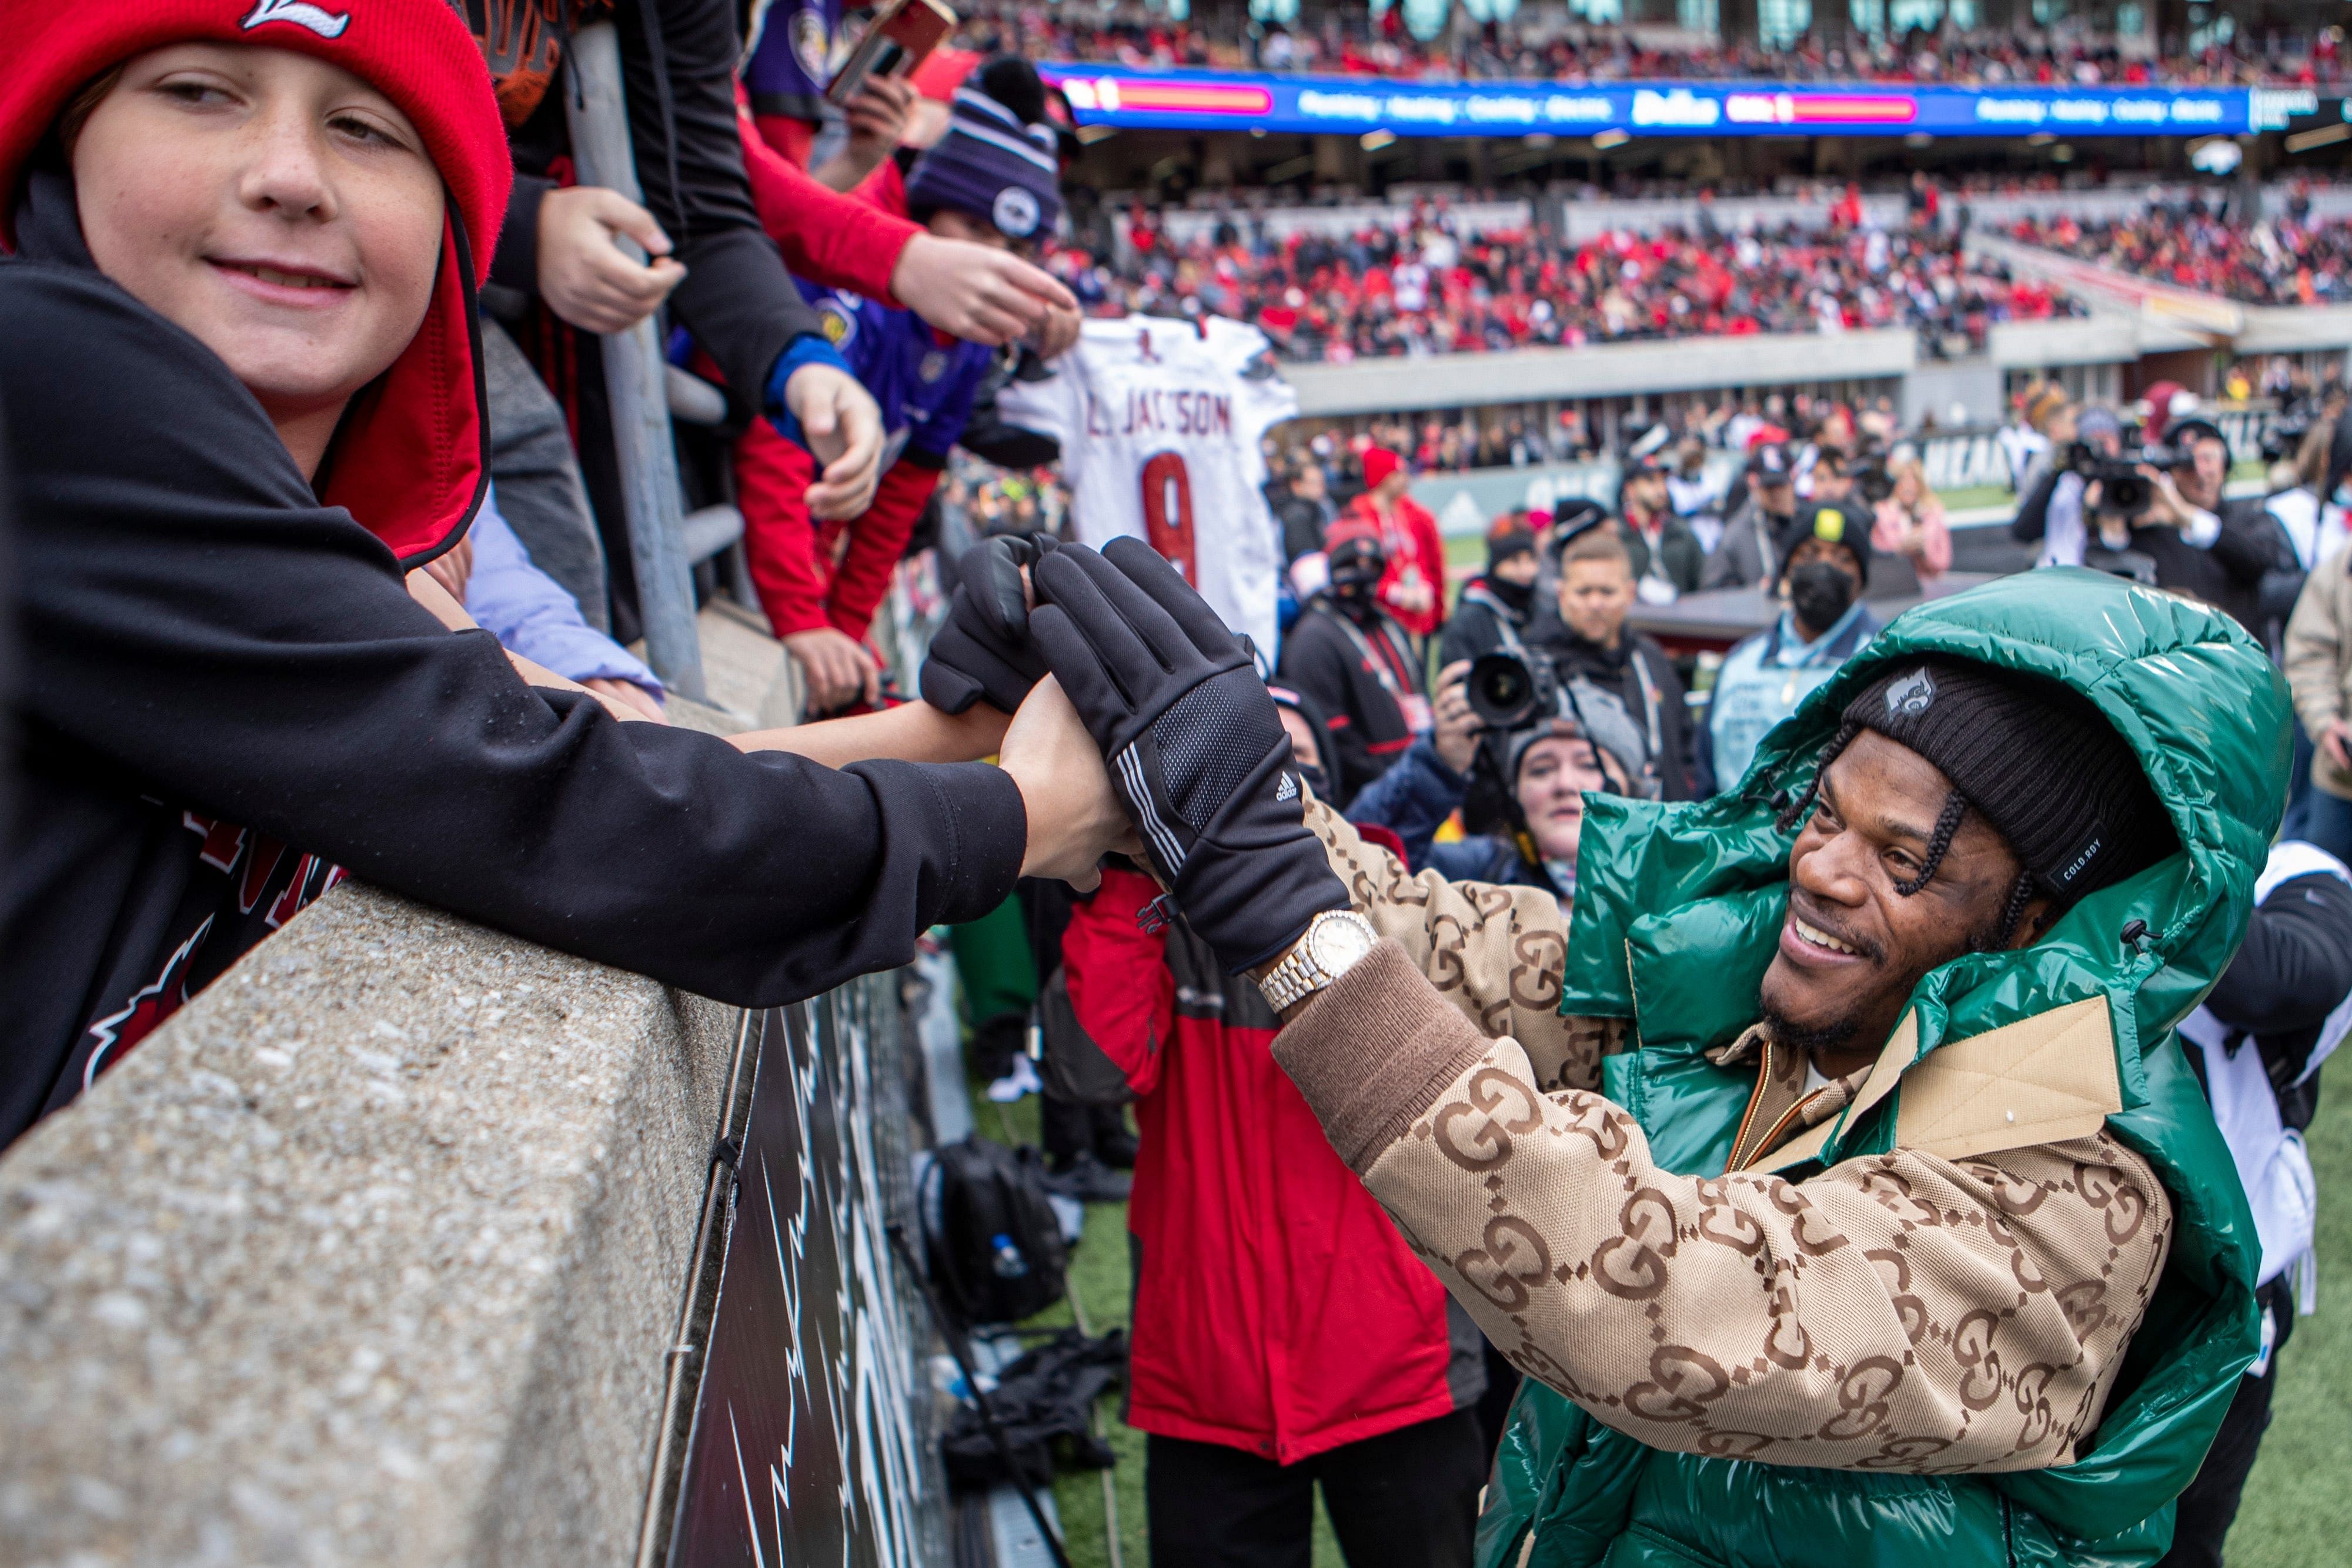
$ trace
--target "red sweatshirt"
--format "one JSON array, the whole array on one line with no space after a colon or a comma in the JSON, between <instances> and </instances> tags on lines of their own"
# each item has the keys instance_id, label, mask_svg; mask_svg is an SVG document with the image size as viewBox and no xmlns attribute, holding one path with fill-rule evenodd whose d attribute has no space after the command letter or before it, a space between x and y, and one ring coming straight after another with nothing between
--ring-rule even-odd
<instances>
[{"instance_id":1,"label":"red sweatshirt","mask_svg":"<svg viewBox=\"0 0 2352 1568\"><path fill-rule=\"evenodd\" d=\"M859 196L839 193L815 180L801 163L772 146L753 122L742 88L738 87L738 108L745 166L761 224L782 252L788 269L795 277L832 288L845 288L895 307L890 292L893 272L908 241L921 229L903 215Z\"/></svg>"},{"instance_id":2,"label":"red sweatshirt","mask_svg":"<svg viewBox=\"0 0 2352 1568\"><path fill-rule=\"evenodd\" d=\"M1385 520L1368 494L1357 497L1346 515L1348 520L1381 539L1388 562L1378 593L1382 605L1405 629L1418 638L1432 636L1446 619L1444 552L1435 517L1410 496L1401 497ZM1402 607L1396 592L1410 570L1431 588L1432 602L1426 611L1410 612Z\"/></svg>"},{"instance_id":3,"label":"red sweatshirt","mask_svg":"<svg viewBox=\"0 0 2352 1568\"><path fill-rule=\"evenodd\" d=\"M1483 1341L1329 1145L1301 1096L1270 1055L1277 1021L1247 977L1232 977L1181 920L1158 936L1140 931L1136 916L1160 890L1147 876L1114 868L1091 901L1077 905L1062 944L1070 997L1079 1025L1122 1068L1136 1093L1141 1140L1128 1219L1139 1259L1133 1318L1129 1422L1144 1432L1235 1447L1285 1464L1453 1412L1484 1392Z\"/></svg>"}]
</instances>

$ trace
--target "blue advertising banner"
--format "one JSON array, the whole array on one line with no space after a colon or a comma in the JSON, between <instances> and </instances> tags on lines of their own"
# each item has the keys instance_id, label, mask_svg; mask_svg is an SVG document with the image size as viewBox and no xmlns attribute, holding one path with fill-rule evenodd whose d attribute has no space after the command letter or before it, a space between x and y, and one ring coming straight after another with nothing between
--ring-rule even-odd
<instances>
[{"instance_id":1,"label":"blue advertising banner","mask_svg":"<svg viewBox=\"0 0 2352 1568\"><path fill-rule=\"evenodd\" d=\"M2277 129L2318 109L2314 93L2233 88L1971 88L1870 83L1803 85L1748 81L1652 81L1587 85L1530 81L1433 82L1369 78L1230 73L1192 69L1144 70L1048 63L1040 71L1066 93L1079 124L1119 128L1348 134L1384 131L1399 136L1588 135L1611 130L1638 136L1852 135L1863 136L2201 135Z\"/></svg>"}]
</instances>

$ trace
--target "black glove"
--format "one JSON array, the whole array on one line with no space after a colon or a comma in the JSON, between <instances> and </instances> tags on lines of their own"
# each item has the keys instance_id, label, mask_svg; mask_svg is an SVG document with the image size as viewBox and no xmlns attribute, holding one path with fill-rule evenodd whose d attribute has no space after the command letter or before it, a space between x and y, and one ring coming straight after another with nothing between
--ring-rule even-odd
<instances>
[{"instance_id":1,"label":"black glove","mask_svg":"<svg viewBox=\"0 0 2352 1568\"><path fill-rule=\"evenodd\" d=\"M1329 867L1322 844L1303 824L1303 796L1288 736L1244 645L1171 566L1140 540L1120 538L1101 552L1065 546L1034 569L1041 606L1030 617L1030 633L1107 758L1111 777L1145 841L1152 864L1192 926L1236 973L1275 957L1297 939L1317 913L1349 907L1348 891Z\"/></svg>"},{"instance_id":2,"label":"black glove","mask_svg":"<svg viewBox=\"0 0 2352 1568\"><path fill-rule=\"evenodd\" d=\"M1019 569L1034 564L1052 541L1001 535L972 546L958 562L961 575L947 617L933 638L919 676L919 690L925 701L949 714L961 713L982 697L1007 715L1015 712L1029 691L1046 673L1045 660L1028 638L1026 604Z\"/></svg>"}]
</instances>

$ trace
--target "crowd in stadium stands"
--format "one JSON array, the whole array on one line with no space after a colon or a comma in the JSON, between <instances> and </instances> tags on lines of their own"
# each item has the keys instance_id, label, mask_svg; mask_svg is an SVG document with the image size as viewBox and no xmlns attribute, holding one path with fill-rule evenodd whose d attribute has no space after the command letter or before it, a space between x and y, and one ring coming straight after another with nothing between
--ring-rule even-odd
<instances>
[{"instance_id":1,"label":"crowd in stadium stands","mask_svg":"<svg viewBox=\"0 0 2352 1568\"><path fill-rule=\"evenodd\" d=\"M2158 204L2129 218L2084 222L2063 214L2020 219L2009 231L2019 241L2092 260L2129 274L2258 305L2294 306L2340 303L2352 294L2352 225L2340 220L2313 220L2307 210L2248 224L2227 215L2221 205L2192 202L2175 205Z\"/></svg>"},{"instance_id":2,"label":"crowd in stadium stands","mask_svg":"<svg viewBox=\"0 0 2352 1568\"><path fill-rule=\"evenodd\" d=\"M1136 68L1189 67L1395 77L1544 78L1576 81L1750 78L1797 81L1860 79L1970 85L2037 84L2206 86L2329 82L2340 78L2342 40L2336 28L2308 37L2217 43L2183 56L2130 57L2110 37L2033 37L2006 33L1851 39L1833 45L1809 37L1783 49L1741 45L1697 49L1648 47L1633 33L1601 26L1541 31L1489 24L1460 38L1417 41L1403 27L1400 8L1345 28L1266 26L1256 38L1223 33L1135 5L1095 9L981 0L964 12L964 40L981 49L1020 43L1041 59L1115 64Z\"/></svg>"},{"instance_id":3,"label":"crowd in stadium stands","mask_svg":"<svg viewBox=\"0 0 2352 1568\"><path fill-rule=\"evenodd\" d=\"M1310 361L1597 344L1696 336L1829 332L1912 326L1937 352L1956 338L1979 348L1991 323L2079 314L2079 304L2045 286L2011 278L1998 264L1965 253L1956 239L1924 225L1889 231L1865 225L1850 193L1822 228L1778 227L1747 232L1668 228L1649 235L1618 232L1570 246L1541 228L1458 237L1433 209L1419 209L1395 231L1373 226L1342 240L1299 234L1279 241L1247 237L1231 223L1194 244L1180 245L1139 211L1130 221L1129 249L1117 258L1066 248L1050 262L1095 313L1224 314L1258 324L1286 359Z\"/></svg>"}]
</instances>

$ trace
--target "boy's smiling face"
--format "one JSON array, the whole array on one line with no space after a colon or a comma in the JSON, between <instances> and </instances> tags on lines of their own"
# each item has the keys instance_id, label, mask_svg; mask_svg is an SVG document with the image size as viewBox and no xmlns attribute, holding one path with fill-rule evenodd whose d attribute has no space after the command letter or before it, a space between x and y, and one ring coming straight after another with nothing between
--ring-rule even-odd
<instances>
[{"instance_id":1,"label":"boy's smiling face","mask_svg":"<svg viewBox=\"0 0 2352 1568\"><path fill-rule=\"evenodd\" d=\"M392 365L416 334L431 298L444 234L444 186L416 130L389 99L350 72L305 54L262 47L187 43L132 57L79 129L70 154L83 234L100 271L205 343L259 400L308 473L315 466L349 398Z\"/></svg>"}]
</instances>

